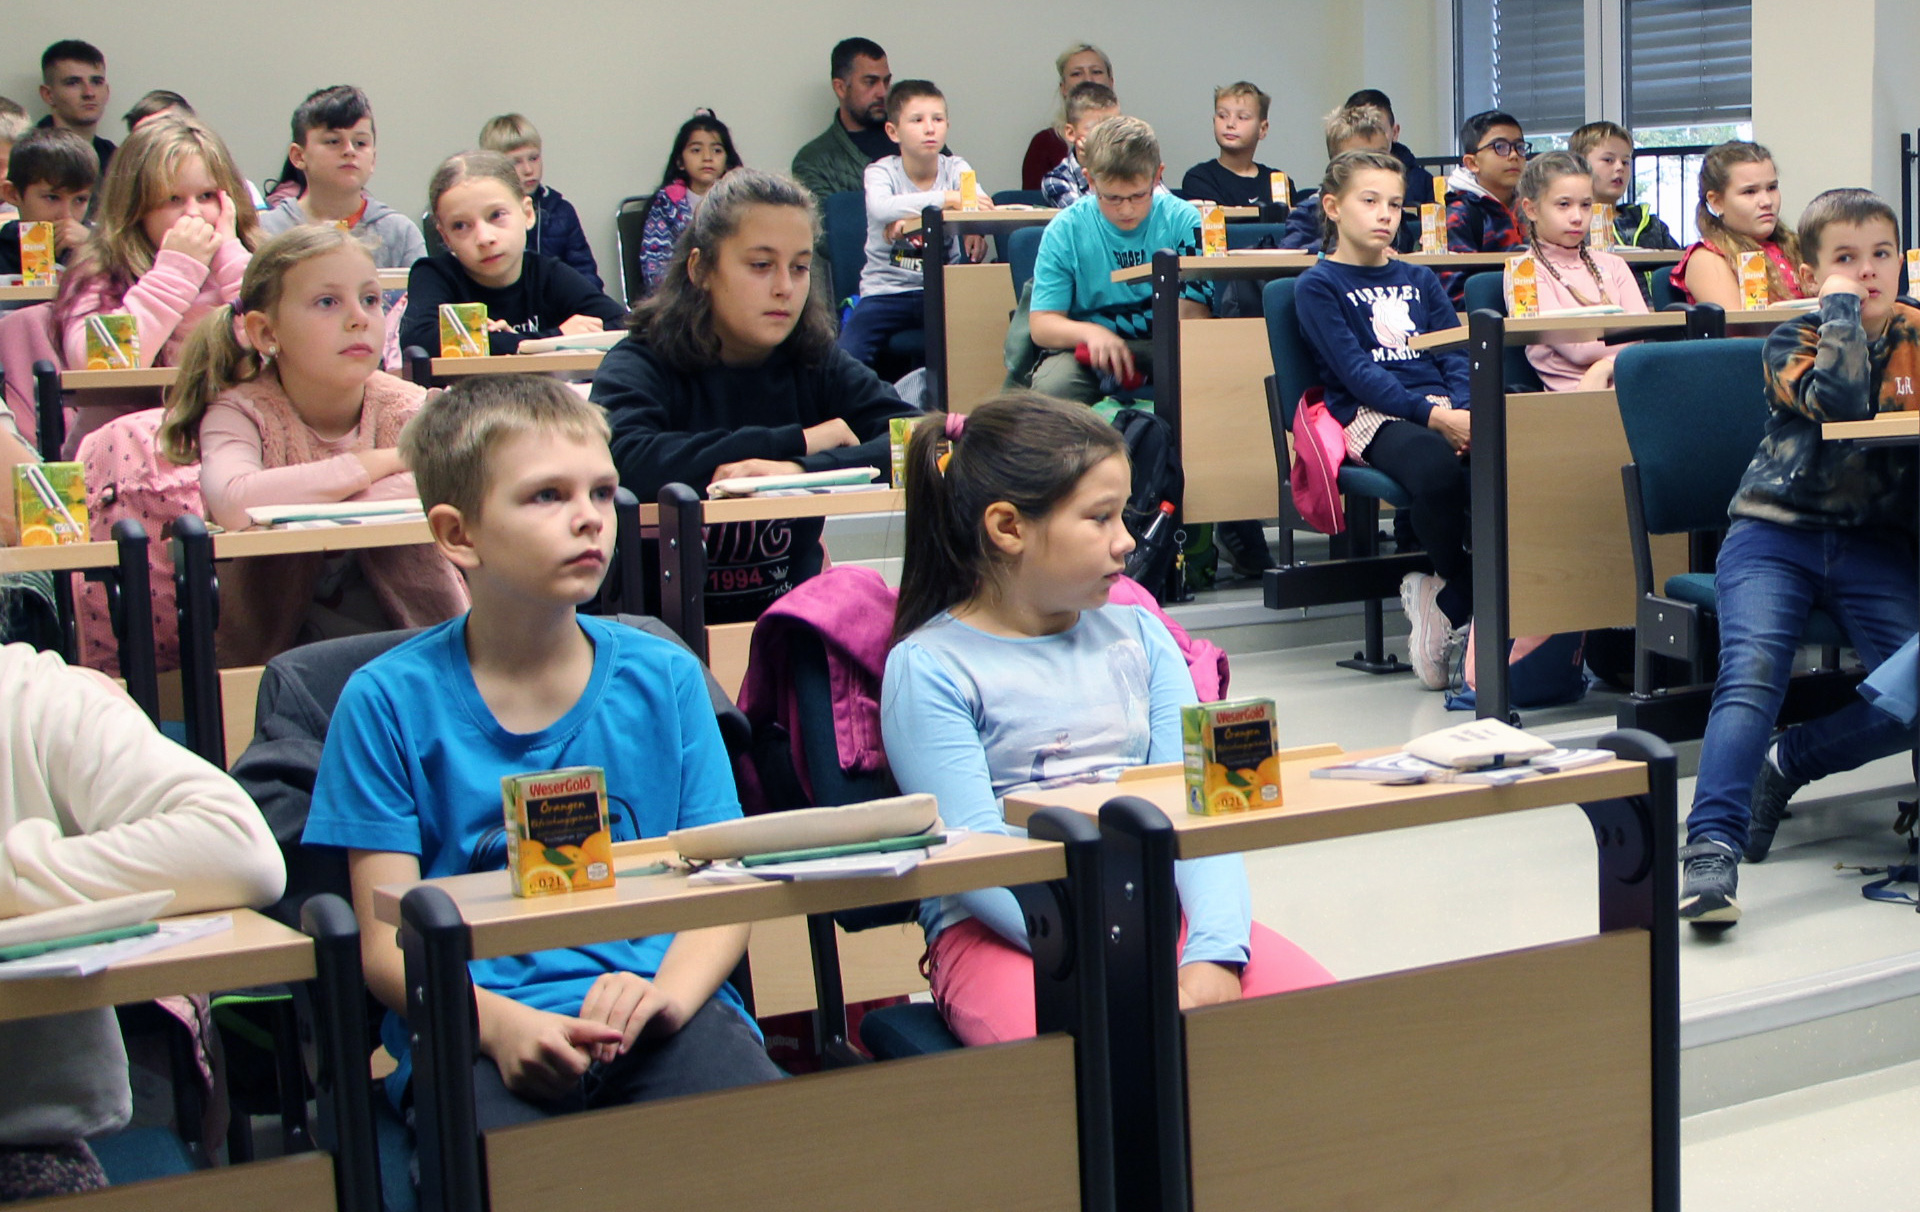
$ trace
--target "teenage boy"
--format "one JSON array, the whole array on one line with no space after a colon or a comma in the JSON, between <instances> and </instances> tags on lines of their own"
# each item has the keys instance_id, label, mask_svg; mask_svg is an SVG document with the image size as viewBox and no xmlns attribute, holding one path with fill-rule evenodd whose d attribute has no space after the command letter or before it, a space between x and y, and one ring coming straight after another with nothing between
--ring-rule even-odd
<instances>
[{"instance_id":1,"label":"teenage boy","mask_svg":"<svg viewBox=\"0 0 1920 1212\"><path fill-rule=\"evenodd\" d=\"M1069 148L1067 156L1057 165L1044 174L1040 186L1045 202L1057 209L1065 209L1089 192L1088 180L1080 161L1087 137L1095 126L1120 114L1117 96L1108 85L1090 81L1075 86L1068 94L1065 105L1066 122L1065 135Z\"/></svg>"},{"instance_id":2,"label":"teenage boy","mask_svg":"<svg viewBox=\"0 0 1920 1212\"><path fill-rule=\"evenodd\" d=\"M1114 270L1148 263L1154 251L1168 247L1192 253L1201 219L1195 206L1159 189L1164 170L1159 143L1150 125L1137 118L1121 116L1100 123L1084 142L1084 165L1093 191L1047 225L1040 244L1032 285L1030 327L1032 341L1044 352L1032 375L1031 387L1045 394L1092 404L1107 395L1102 379L1124 386L1139 384L1148 370L1152 316L1151 285L1144 281L1113 283ZM1212 284L1188 282L1177 307L1182 319L1208 316Z\"/></svg>"},{"instance_id":3,"label":"teenage boy","mask_svg":"<svg viewBox=\"0 0 1920 1212\"><path fill-rule=\"evenodd\" d=\"M579 271L598 290L604 290L596 263L575 208L558 191L543 183L543 149L541 136L529 119L515 112L490 119L480 131L479 144L484 149L501 152L511 159L524 191L536 206L536 225L528 232L527 251L557 257Z\"/></svg>"},{"instance_id":4,"label":"teenage boy","mask_svg":"<svg viewBox=\"0 0 1920 1212\"><path fill-rule=\"evenodd\" d=\"M291 121L292 140L287 153L287 164L304 176L305 188L296 196L286 197L260 216L260 224L271 235L306 224L330 223L371 244L378 268L408 268L427 253L423 236L415 221L372 198L366 191L377 159L377 136L369 99L358 87L339 85L315 91L296 109Z\"/></svg>"},{"instance_id":5,"label":"teenage boy","mask_svg":"<svg viewBox=\"0 0 1920 1212\"><path fill-rule=\"evenodd\" d=\"M791 163L792 175L812 192L819 203L833 193L862 189L865 166L899 150L886 131L886 104L892 77L885 50L869 39L854 36L835 44L830 57L831 83L838 105L825 131L798 150Z\"/></svg>"},{"instance_id":6,"label":"teenage boy","mask_svg":"<svg viewBox=\"0 0 1920 1212\"><path fill-rule=\"evenodd\" d=\"M1462 162L1448 175L1447 231L1449 252L1502 252L1519 247L1524 240L1515 213L1515 191L1531 150L1516 119L1502 111L1487 111L1471 116L1461 128ZM1465 272L1453 272L1441 276L1456 307L1463 303Z\"/></svg>"},{"instance_id":7,"label":"teenage boy","mask_svg":"<svg viewBox=\"0 0 1920 1212\"><path fill-rule=\"evenodd\" d=\"M1391 153L1393 128L1390 116L1384 111L1372 105L1350 106L1332 112L1325 118L1325 138L1329 161L1345 152L1359 150ZM1317 200L1319 191L1317 186L1301 195L1288 216L1280 248L1323 252L1322 208ZM1420 227L1417 209L1409 210L1403 208L1401 222L1393 244L1395 250L1402 253L1414 251L1418 245Z\"/></svg>"},{"instance_id":8,"label":"teenage boy","mask_svg":"<svg viewBox=\"0 0 1920 1212\"><path fill-rule=\"evenodd\" d=\"M1592 171L1594 203L1613 205L1616 239L1620 245L1654 249L1676 249L1680 247L1661 218L1644 204L1623 202L1631 175L1635 148L1630 131L1609 121L1597 121L1577 128L1569 138L1570 150L1586 158Z\"/></svg>"},{"instance_id":9,"label":"teenage boy","mask_svg":"<svg viewBox=\"0 0 1920 1212\"><path fill-rule=\"evenodd\" d=\"M1271 175L1276 170L1255 160L1258 145L1268 134L1271 97L1245 80L1215 89L1213 130L1219 156L1190 168L1183 178L1182 190L1190 199L1211 201L1222 206L1263 206L1271 203L1289 206L1292 198L1272 196Z\"/></svg>"},{"instance_id":10,"label":"teenage boy","mask_svg":"<svg viewBox=\"0 0 1920 1212\"><path fill-rule=\"evenodd\" d=\"M905 221L931 205L953 210L961 206L961 174L973 171L965 159L941 152L949 128L944 94L929 80L906 80L895 84L888 94L886 133L901 149L868 165L864 174L867 232L858 299L842 327L838 343L850 356L869 366L894 333L922 328L924 314L923 233L900 234ZM952 236L942 253L948 263L981 259L986 251L982 237L971 236L964 241ZM975 193L979 207L992 209L983 187Z\"/></svg>"},{"instance_id":11,"label":"teenage boy","mask_svg":"<svg viewBox=\"0 0 1920 1212\"><path fill-rule=\"evenodd\" d=\"M400 1065L387 1087L397 1101L411 1075L403 960L392 929L374 920L374 888L469 871L499 826L501 777L583 765L603 768L616 840L664 836L669 830L738 817L740 810L700 664L676 646L615 622L576 614L605 576L615 534L613 498L618 482L603 412L554 379L516 375L471 377L427 404L402 434L402 453L417 482L436 545L466 576L474 603L469 613L419 634L352 674L331 720L304 842L346 848L369 989L392 1010L382 1034ZM485 1130L566 1111L724 1088L779 1076L726 978L745 951L747 927L724 926L472 963L481 1054L474 1067L478 1124Z\"/></svg>"},{"instance_id":12,"label":"teenage boy","mask_svg":"<svg viewBox=\"0 0 1920 1212\"><path fill-rule=\"evenodd\" d=\"M1394 115L1394 109L1389 96L1379 89L1364 88L1352 94L1345 102L1343 108L1373 107L1385 114L1388 126L1388 150L1403 162L1407 173L1407 189L1403 204L1417 216L1419 206L1434 201L1431 175L1425 166L1420 165L1410 148L1400 142L1401 129Z\"/></svg>"},{"instance_id":13,"label":"teenage boy","mask_svg":"<svg viewBox=\"0 0 1920 1212\"><path fill-rule=\"evenodd\" d=\"M23 222L52 222L57 261L64 266L90 233L84 221L97 181L98 167L91 145L74 131L55 129L33 129L15 145L0 186L0 196L17 209L19 218L0 227L0 273L20 274L19 225Z\"/></svg>"},{"instance_id":14,"label":"teenage boy","mask_svg":"<svg viewBox=\"0 0 1920 1212\"><path fill-rule=\"evenodd\" d=\"M91 141L102 177L117 145L95 133L110 100L111 91L107 81L104 54L85 41L69 39L56 42L43 51L40 96L51 112L38 125L72 130Z\"/></svg>"},{"instance_id":15,"label":"teenage boy","mask_svg":"<svg viewBox=\"0 0 1920 1212\"><path fill-rule=\"evenodd\" d=\"M1738 862L1764 860L1791 795L1808 782L1908 749L1914 741L1912 728L1860 698L1823 718L1773 734L1808 615L1819 608L1845 627L1848 642L1871 670L1893 655L1920 628L1920 605L1915 598L1915 455L1912 447L1876 448L1821 437L1821 423L1920 409L1920 311L1895 301L1902 251L1895 212L1870 190L1838 188L1809 202L1799 223L1802 279L1818 288L1819 310L1778 327L1764 343L1765 389L1771 410L1766 431L1729 510L1732 522L1717 558L1721 658L1687 828L1679 917L1700 926L1725 927L1741 915L1736 895Z\"/></svg>"}]
</instances>

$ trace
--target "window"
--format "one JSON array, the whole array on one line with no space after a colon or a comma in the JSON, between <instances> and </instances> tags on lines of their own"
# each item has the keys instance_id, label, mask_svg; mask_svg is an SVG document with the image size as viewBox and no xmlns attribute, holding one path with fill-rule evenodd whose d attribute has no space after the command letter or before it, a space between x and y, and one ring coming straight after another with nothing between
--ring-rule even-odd
<instances>
[{"instance_id":1,"label":"window","mask_svg":"<svg viewBox=\"0 0 1920 1212\"><path fill-rule=\"evenodd\" d=\"M1455 6L1456 117L1460 119L1491 108L1514 114L1536 146L1554 134L1564 135L1585 122L1587 58L1585 39L1585 0L1458 0Z\"/></svg>"},{"instance_id":2,"label":"window","mask_svg":"<svg viewBox=\"0 0 1920 1212\"><path fill-rule=\"evenodd\" d=\"M1635 131L1677 127L1727 126L1751 120L1751 0L1624 0L1624 124Z\"/></svg>"}]
</instances>

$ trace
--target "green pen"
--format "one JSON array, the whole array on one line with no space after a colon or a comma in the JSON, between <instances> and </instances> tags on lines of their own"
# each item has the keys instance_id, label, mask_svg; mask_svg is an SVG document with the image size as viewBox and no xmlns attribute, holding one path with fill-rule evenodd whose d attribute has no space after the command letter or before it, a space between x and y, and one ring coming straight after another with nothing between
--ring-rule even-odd
<instances>
[{"instance_id":1,"label":"green pen","mask_svg":"<svg viewBox=\"0 0 1920 1212\"><path fill-rule=\"evenodd\" d=\"M747 868L783 863L833 858L861 854L894 852L932 847L945 841L945 834L928 834L882 839L876 841L810 848L753 855L740 859L741 865Z\"/></svg>"},{"instance_id":2,"label":"green pen","mask_svg":"<svg viewBox=\"0 0 1920 1212\"><path fill-rule=\"evenodd\" d=\"M39 942L0 947L0 962L31 958L52 952L147 935L158 932L157 923L147 922L134 925L124 926Z\"/></svg>"}]
</instances>

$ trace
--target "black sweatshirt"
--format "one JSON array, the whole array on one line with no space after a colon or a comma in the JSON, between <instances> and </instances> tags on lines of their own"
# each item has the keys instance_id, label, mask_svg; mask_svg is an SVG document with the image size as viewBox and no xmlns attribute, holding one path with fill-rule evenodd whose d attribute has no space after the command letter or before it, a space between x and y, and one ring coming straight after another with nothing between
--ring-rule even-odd
<instances>
[{"instance_id":1,"label":"black sweatshirt","mask_svg":"<svg viewBox=\"0 0 1920 1212\"><path fill-rule=\"evenodd\" d=\"M836 347L817 366L800 365L784 347L757 367L714 366L691 372L676 371L637 335L610 349L595 376L590 398L606 408L612 430L611 450L623 484L645 502L655 501L664 485L678 481L704 493L718 465L752 458L795 462L808 472L867 465L885 471L890 459L888 420L918 413L869 369ZM711 621L745 621L818 567L820 519L709 527L707 539L709 554L708 614ZM808 455L803 430L836 417L845 421L862 444Z\"/></svg>"},{"instance_id":2,"label":"black sweatshirt","mask_svg":"<svg viewBox=\"0 0 1920 1212\"><path fill-rule=\"evenodd\" d=\"M626 309L586 280L577 270L553 257L533 252L524 253L521 276L515 283L495 290L474 282L450 251L417 260L410 269L407 306L400 333L401 347L419 346L435 357L440 354L439 305L447 303L484 303L490 320L506 320L514 331L489 333L489 352L496 355L514 354L523 339L560 336L560 324L574 315L596 316L612 329L624 321Z\"/></svg>"}]
</instances>

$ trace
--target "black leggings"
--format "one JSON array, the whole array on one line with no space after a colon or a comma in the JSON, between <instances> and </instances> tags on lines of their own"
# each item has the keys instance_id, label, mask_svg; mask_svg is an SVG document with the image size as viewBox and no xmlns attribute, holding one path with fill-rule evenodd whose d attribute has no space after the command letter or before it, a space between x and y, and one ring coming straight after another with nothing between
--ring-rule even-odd
<instances>
[{"instance_id":1,"label":"black leggings","mask_svg":"<svg viewBox=\"0 0 1920 1212\"><path fill-rule=\"evenodd\" d=\"M1437 602L1455 626L1465 623L1472 615L1471 560L1467 550L1470 491L1466 464L1439 432L1410 421L1394 420L1382 426L1364 452L1365 462L1395 480L1410 495L1412 524L1437 573L1447 583Z\"/></svg>"}]
</instances>

